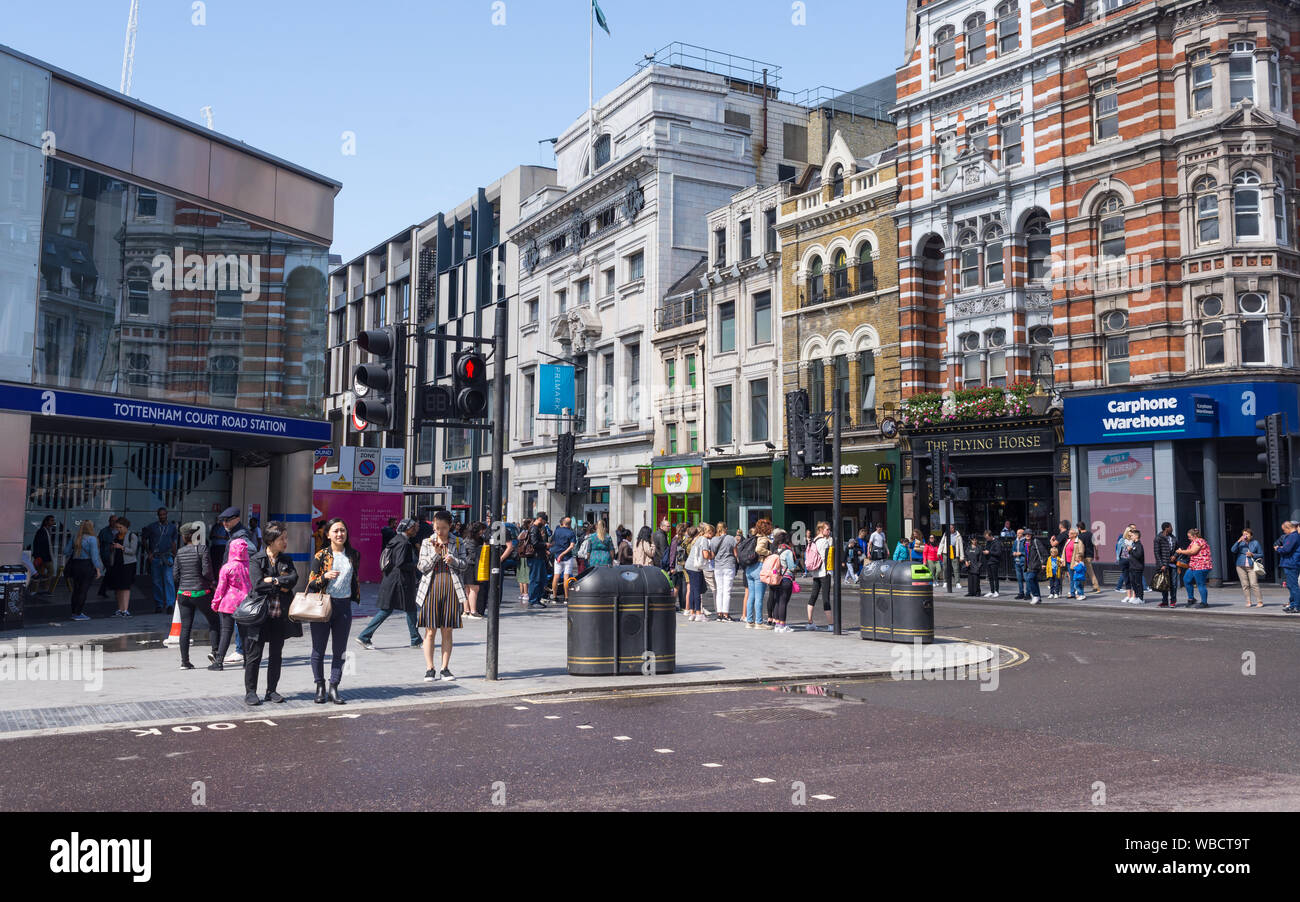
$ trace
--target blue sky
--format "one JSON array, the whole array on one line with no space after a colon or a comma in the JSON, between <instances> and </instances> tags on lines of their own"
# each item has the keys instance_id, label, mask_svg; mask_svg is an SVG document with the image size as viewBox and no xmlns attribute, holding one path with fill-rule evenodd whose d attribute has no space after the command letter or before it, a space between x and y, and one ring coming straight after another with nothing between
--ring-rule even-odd
<instances>
[{"instance_id":1,"label":"blue sky","mask_svg":"<svg viewBox=\"0 0 1300 902\"><path fill-rule=\"evenodd\" d=\"M558 134L587 108L588 0L206 0L203 26L195 26L192 0L142 0L132 95L178 116L201 122L200 107L212 106L216 130L343 182L337 202L334 252L349 259L403 228L459 203L518 164L553 164L537 142ZM795 91L822 85L848 90L892 73L902 59L904 0L609 0L599 0L614 35L596 31L596 97L632 75L641 57L677 40L780 65L783 88ZM7 0L0 42L101 84L119 87L129 0ZM356 133L356 155L343 154L344 131ZM803 7L806 25L793 25L796 5ZM505 26L491 21L504 5Z\"/></svg>"}]
</instances>

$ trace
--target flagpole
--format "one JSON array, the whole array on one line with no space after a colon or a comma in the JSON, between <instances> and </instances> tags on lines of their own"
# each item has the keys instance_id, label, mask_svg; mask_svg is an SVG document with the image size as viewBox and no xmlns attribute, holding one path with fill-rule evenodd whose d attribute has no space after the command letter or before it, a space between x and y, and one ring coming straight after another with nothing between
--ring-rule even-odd
<instances>
[{"instance_id":1,"label":"flagpole","mask_svg":"<svg viewBox=\"0 0 1300 902\"><path fill-rule=\"evenodd\" d=\"M594 39L595 7L594 0L588 0L589 4L589 127L588 132L589 154L589 172L594 178L595 172L594 123Z\"/></svg>"}]
</instances>

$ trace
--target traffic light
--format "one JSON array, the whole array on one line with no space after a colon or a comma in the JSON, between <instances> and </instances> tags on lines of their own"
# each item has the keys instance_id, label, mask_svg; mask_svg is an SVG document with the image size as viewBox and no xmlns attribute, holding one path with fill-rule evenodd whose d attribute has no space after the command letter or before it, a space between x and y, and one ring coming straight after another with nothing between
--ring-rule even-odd
<instances>
[{"instance_id":1,"label":"traffic light","mask_svg":"<svg viewBox=\"0 0 1300 902\"><path fill-rule=\"evenodd\" d=\"M1280 413L1276 413L1255 422L1255 428L1266 433L1256 439L1256 444L1260 451L1257 458L1266 475L1268 482L1275 486L1281 485L1283 481L1282 450L1282 418Z\"/></svg>"},{"instance_id":2,"label":"traffic light","mask_svg":"<svg viewBox=\"0 0 1300 902\"><path fill-rule=\"evenodd\" d=\"M566 495L570 493L573 471L575 440L574 434L566 433L557 437L557 448L555 490L557 494Z\"/></svg>"},{"instance_id":3,"label":"traffic light","mask_svg":"<svg viewBox=\"0 0 1300 902\"><path fill-rule=\"evenodd\" d=\"M807 420L809 404L808 394L803 388L786 393L786 446L788 450L790 475L792 478L803 479L809 477L809 466L806 461L806 444Z\"/></svg>"},{"instance_id":4,"label":"traffic light","mask_svg":"<svg viewBox=\"0 0 1300 902\"><path fill-rule=\"evenodd\" d=\"M826 435L827 431L825 422L821 415L812 415L807 422L804 446L805 450L804 461L809 468L826 464L828 459L826 441Z\"/></svg>"},{"instance_id":5,"label":"traffic light","mask_svg":"<svg viewBox=\"0 0 1300 902\"><path fill-rule=\"evenodd\" d=\"M959 486L957 477L954 471L950 467L943 473L943 496L944 500L956 500Z\"/></svg>"},{"instance_id":6,"label":"traffic light","mask_svg":"<svg viewBox=\"0 0 1300 902\"><path fill-rule=\"evenodd\" d=\"M426 385L420 387L418 393L418 405L422 420L444 420L453 418L455 414L455 404L451 388L444 385Z\"/></svg>"},{"instance_id":7,"label":"traffic light","mask_svg":"<svg viewBox=\"0 0 1300 902\"><path fill-rule=\"evenodd\" d=\"M916 456L915 484L918 497L923 500L927 508L934 507L938 499L936 491L936 477L934 471L935 463L933 454L928 453Z\"/></svg>"},{"instance_id":8,"label":"traffic light","mask_svg":"<svg viewBox=\"0 0 1300 902\"><path fill-rule=\"evenodd\" d=\"M573 464L570 491L573 495L588 492L590 489L590 482L587 475L587 466L583 461L578 461Z\"/></svg>"},{"instance_id":9,"label":"traffic light","mask_svg":"<svg viewBox=\"0 0 1300 902\"><path fill-rule=\"evenodd\" d=\"M485 418L488 413L488 391L486 371L486 360L482 354L471 351L457 355L454 367L453 394L456 411L459 418L465 420L473 420Z\"/></svg>"},{"instance_id":10,"label":"traffic light","mask_svg":"<svg viewBox=\"0 0 1300 902\"><path fill-rule=\"evenodd\" d=\"M405 408L405 343L398 325L361 332L357 340L358 346L374 358L372 362L357 365L354 370L354 390L358 397L354 406L355 418L380 431L387 431L398 427L399 419Z\"/></svg>"}]
</instances>

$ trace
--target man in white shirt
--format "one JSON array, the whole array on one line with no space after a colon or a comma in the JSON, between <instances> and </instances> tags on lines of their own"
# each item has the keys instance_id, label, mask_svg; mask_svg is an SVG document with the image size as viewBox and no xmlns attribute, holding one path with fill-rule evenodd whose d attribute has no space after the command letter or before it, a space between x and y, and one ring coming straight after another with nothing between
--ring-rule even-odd
<instances>
[{"instance_id":1,"label":"man in white shirt","mask_svg":"<svg viewBox=\"0 0 1300 902\"><path fill-rule=\"evenodd\" d=\"M889 558L886 533L882 524L877 523L875 530L872 534L869 541L871 560L885 560Z\"/></svg>"}]
</instances>

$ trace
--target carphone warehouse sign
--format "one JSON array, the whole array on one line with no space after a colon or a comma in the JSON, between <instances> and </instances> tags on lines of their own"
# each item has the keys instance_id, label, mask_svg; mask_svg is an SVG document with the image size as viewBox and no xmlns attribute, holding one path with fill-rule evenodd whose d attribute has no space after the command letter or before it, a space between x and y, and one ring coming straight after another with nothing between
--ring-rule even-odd
<instances>
[{"instance_id":1,"label":"carphone warehouse sign","mask_svg":"<svg viewBox=\"0 0 1300 902\"><path fill-rule=\"evenodd\" d=\"M1078 445L1256 436L1255 421L1274 413L1282 413L1292 432L1300 431L1297 385L1293 383L1236 383L1202 385L1131 393L1070 397L1065 400L1065 445Z\"/></svg>"}]
</instances>

